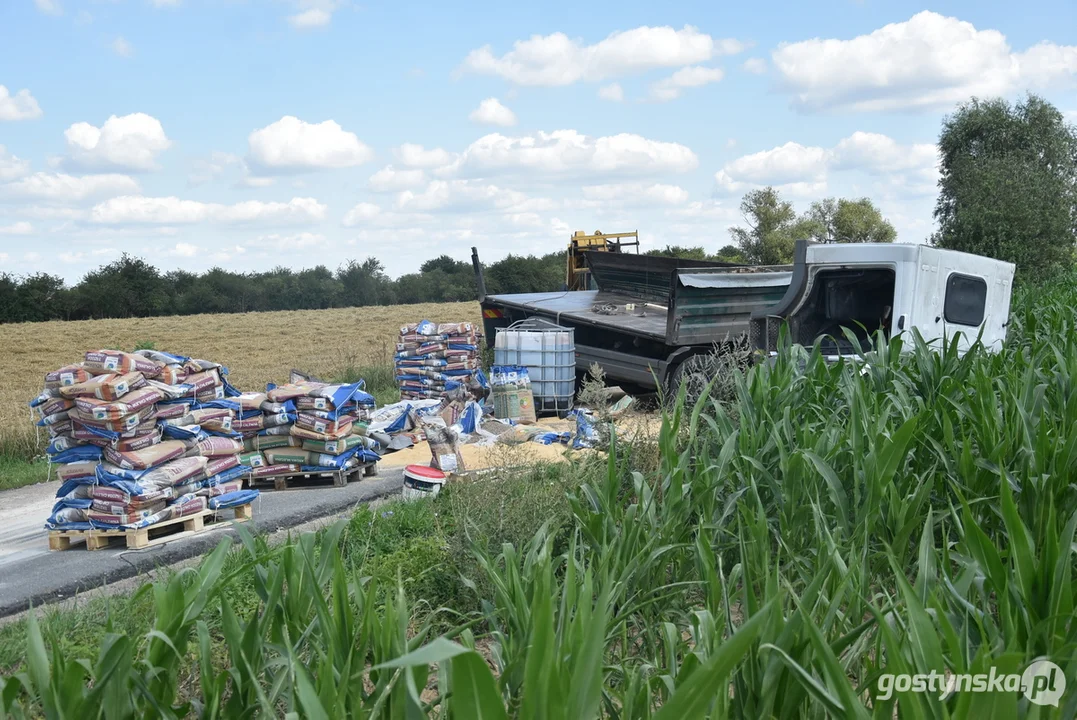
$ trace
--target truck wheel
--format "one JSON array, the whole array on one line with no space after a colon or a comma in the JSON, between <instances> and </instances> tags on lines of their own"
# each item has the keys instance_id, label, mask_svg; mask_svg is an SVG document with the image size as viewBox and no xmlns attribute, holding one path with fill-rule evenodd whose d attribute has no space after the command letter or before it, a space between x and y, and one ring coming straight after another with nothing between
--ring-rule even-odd
<instances>
[{"instance_id":1,"label":"truck wheel","mask_svg":"<svg viewBox=\"0 0 1077 720\"><path fill-rule=\"evenodd\" d=\"M700 353L686 358L681 362L669 373L666 384L666 402L672 405L676 400L683 386L686 390L686 406L692 407L702 394L718 368L714 356L708 353Z\"/></svg>"}]
</instances>

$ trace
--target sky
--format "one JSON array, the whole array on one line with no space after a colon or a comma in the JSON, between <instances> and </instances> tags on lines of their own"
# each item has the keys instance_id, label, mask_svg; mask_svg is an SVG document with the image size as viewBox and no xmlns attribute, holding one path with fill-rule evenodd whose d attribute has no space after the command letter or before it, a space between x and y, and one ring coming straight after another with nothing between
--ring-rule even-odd
<instances>
[{"instance_id":1,"label":"sky","mask_svg":"<svg viewBox=\"0 0 1077 720\"><path fill-rule=\"evenodd\" d=\"M572 231L638 232L644 249L678 243L715 250L729 243L729 227L743 223L738 204L746 191L772 184L801 211L822 197L870 197L897 229L899 242L924 242L932 231L937 169L936 142L944 117L972 97L1042 95L1077 123L1077 5L1072 0L911 4L902 0L820 0L816 2L719 2L363 3L352 0L0 0L0 273L56 273L70 282L127 252L168 270L301 268L376 257L393 277L416 270L427 259L444 253L465 261L475 245L484 260L561 250Z\"/></svg>"}]
</instances>

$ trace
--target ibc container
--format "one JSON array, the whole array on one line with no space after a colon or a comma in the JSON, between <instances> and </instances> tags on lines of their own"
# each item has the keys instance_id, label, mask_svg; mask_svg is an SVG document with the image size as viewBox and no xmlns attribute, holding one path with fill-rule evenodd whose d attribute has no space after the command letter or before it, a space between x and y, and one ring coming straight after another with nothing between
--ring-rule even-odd
<instances>
[{"instance_id":1,"label":"ibc container","mask_svg":"<svg viewBox=\"0 0 1077 720\"><path fill-rule=\"evenodd\" d=\"M497 330L494 344L495 364L527 367L537 413L554 413L563 414L572 409L576 376L574 330L560 326L540 318L530 318Z\"/></svg>"}]
</instances>

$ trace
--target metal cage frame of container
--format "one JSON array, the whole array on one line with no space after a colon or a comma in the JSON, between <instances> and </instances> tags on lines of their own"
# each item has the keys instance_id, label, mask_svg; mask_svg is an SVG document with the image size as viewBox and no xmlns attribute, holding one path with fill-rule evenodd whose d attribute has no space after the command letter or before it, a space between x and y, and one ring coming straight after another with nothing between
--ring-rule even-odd
<instances>
[{"instance_id":1,"label":"metal cage frame of container","mask_svg":"<svg viewBox=\"0 0 1077 720\"><path fill-rule=\"evenodd\" d=\"M518 321L505 328L497 328L494 341L495 364L514 365L527 367L535 402L536 413L555 413L562 416L572 409L575 395L576 368L575 353L575 328L561 326L543 318L533 318ZM561 348L547 347L544 337L541 349L527 350L521 347L498 347L497 339L503 332L519 332L560 333L568 336L570 342ZM525 353L539 354L540 363L526 362ZM563 362L544 363L546 355L552 355Z\"/></svg>"}]
</instances>

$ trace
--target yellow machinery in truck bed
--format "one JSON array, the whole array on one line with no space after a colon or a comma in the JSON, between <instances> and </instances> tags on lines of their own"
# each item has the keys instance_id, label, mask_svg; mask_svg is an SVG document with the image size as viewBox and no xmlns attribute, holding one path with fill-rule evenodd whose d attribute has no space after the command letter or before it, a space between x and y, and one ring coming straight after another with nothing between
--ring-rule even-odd
<instances>
[{"instance_id":1,"label":"yellow machinery in truck bed","mask_svg":"<svg viewBox=\"0 0 1077 720\"><path fill-rule=\"evenodd\" d=\"M570 291L593 289L590 269L586 266L582 253L590 251L623 252L625 247L635 247L638 254L638 232L605 234L597 231L589 236L582 231L577 231L571 236L567 254L567 263L565 288Z\"/></svg>"}]
</instances>

